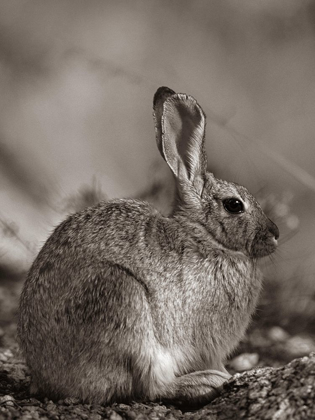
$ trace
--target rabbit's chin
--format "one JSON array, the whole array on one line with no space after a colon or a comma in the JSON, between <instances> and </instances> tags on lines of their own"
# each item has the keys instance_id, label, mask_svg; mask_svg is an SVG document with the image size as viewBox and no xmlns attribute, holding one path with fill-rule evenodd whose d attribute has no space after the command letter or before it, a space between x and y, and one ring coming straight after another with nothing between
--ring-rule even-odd
<instances>
[{"instance_id":1,"label":"rabbit's chin","mask_svg":"<svg viewBox=\"0 0 315 420\"><path fill-rule=\"evenodd\" d=\"M278 243L274 236L271 237L271 236L264 240L258 240L253 242L250 252L250 256L253 258L261 258L270 255L276 251Z\"/></svg>"}]
</instances>

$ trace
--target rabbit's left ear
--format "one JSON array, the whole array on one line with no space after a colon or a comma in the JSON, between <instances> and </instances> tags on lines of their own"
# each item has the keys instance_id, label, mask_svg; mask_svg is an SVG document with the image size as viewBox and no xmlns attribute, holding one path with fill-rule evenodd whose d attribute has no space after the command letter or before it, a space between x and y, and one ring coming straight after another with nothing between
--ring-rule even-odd
<instances>
[{"instance_id":1,"label":"rabbit's left ear","mask_svg":"<svg viewBox=\"0 0 315 420\"><path fill-rule=\"evenodd\" d=\"M205 114L194 98L185 94L177 94L169 88L161 87L156 93L154 99L154 113L156 128L156 138L158 147L161 154L169 166L176 177L177 181L190 182L195 185L200 184L200 178L203 178L207 168L207 160L204 143L206 121L205 120Z\"/></svg>"}]
</instances>

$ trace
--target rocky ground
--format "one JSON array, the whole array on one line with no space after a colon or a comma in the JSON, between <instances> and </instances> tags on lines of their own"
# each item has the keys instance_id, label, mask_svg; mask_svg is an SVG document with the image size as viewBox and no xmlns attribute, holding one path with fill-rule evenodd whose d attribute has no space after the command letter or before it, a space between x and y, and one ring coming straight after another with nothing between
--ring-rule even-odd
<instances>
[{"instance_id":1,"label":"rocky ground","mask_svg":"<svg viewBox=\"0 0 315 420\"><path fill-rule=\"evenodd\" d=\"M83 404L72 399L53 401L46 399L38 399L30 397L29 390L30 377L26 366L20 354L16 339L16 320L18 298L22 284L20 279L8 278L0 284L0 419L88 419L97 420L106 419L115 420L128 419L132 420L183 419L271 419L275 420L290 419L315 419L315 339L310 333L298 334L291 334L278 325L262 325L258 321L254 322L246 337L227 366L229 371L235 375L225 386L220 396L209 405L195 409L152 403L114 404L107 407L96 405Z\"/></svg>"}]
</instances>

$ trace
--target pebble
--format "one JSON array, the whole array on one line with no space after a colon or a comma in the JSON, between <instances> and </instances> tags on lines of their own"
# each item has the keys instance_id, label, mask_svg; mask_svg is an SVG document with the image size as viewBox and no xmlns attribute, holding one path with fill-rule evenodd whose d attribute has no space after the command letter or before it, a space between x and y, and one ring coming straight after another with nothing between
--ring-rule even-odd
<instances>
[{"instance_id":1,"label":"pebble","mask_svg":"<svg viewBox=\"0 0 315 420\"><path fill-rule=\"evenodd\" d=\"M80 399L73 397L68 397L64 399L63 402L66 405L75 405L80 403Z\"/></svg>"},{"instance_id":2,"label":"pebble","mask_svg":"<svg viewBox=\"0 0 315 420\"><path fill-rule=\"evenodd\" d=\"M6 362L8 359L3 353L0 353L0 362Z\"/></svg>"},{"instance_id":3,"label":"pebble","mask_svg":"<svg viewBox=\"0 0 315 420\"><path fill-rule=\"evenodd\" d=\"M46 410L50 412L55 411L56 411L57 407L53 402L49 402L46 406Z\"/></svg>"},{"instance_id":4,"label":"pebble","mask_svg":"<svg viewBox=\"0 0 315 420\"><path fill-rule=\"evenodd\" d=\"M232 360L229 364L229 365L237 371L240 372L248 370L250 370L255 367L258 363L259 359L259 355L256 353L243 353L233 359Z\"/></svg>"},{"instance_id":5,"label":"pebble","mask_svg":"<svg viewBox=\"0 0 315 420\"><path fill-rule=\"evenodd\" d=\"M93 413L89 415L89 420L102 420L102 419L101 415L94 413Z\"/></svg>"},{"instance_id":6,"label":"pebble","mask_svg":"<svg viewBox=\"0 0 315 420\"><path fill-rule=\"evenodd\" d=\"M265 388L260 389L260 388L256 390L256 389L249 391L248 396L248 398L254 400L258 400L260 398L266 398L267 394L268 396L269 389L265 387Z\"/></svg>"},{"instance_id":7,"label":"pebble","mask_svg":"<svg viewBox=\"0 0 315 420\"><path fill-rule=\"evenodd\" d=\"M285 330L278 326L273 326L275 327L270 328L268 332L268 336L272 341L277 342L284 342L289 339L290 336Z\"/></svg>"},{"instance_id":8,"label":"pebble","mask_svg":"<svg viewBox=\"0 0 315 420\"><path fill-rule=\"evenodd\" d=\"M4 404L8 406L14 406L15 398L10 395L5 395L0 397L0 405Z\"/></svg>"},{"instance_id":9,"label":"pebble","mask_svg":"<svg viewBox=\"0 0 315 420\"><path fill-rule=\"evenodd\" d=\"M11 350L10 349L6 349L6 350L0 352L0 361L4 362L8 361L9 358L13 357L13 354Z\"/></svg>"},{"instance_id":10,"label":"pebble","mask_svg":"<svg viewBox=\"0 0 315 420\"><path fill-rule=\"evenodd\" d=\"M116 412L112 410L111 410L109 414L109 420L123 420L121 416Z\"/></svg>"},{"instance_id":11,"label":"pebble","mask_svg":"<svg viewBox=\"0 0 315 420\"><path fill-rule=\"evenodd\" d=\"M85 413L82 409L83 408L77 407L76 407L72 409L71 412L72 413L76 414L78 417L79 418L83 419L87 419L89 418L88 414Z\"/></svg>"},{"instance_id":12,"label":"pebble","mask_svg":"<svg viewBox=\"0 0 315 420\"><path fill-rule=\"evenodd\" d=\"M312 352L315 351L315 345L314 341L310 338L302 337L297 335L292 337L287 341L287 347L289 352L295 357L300 357L306 355L307 355Z\"/></svg>"}]
</instances>

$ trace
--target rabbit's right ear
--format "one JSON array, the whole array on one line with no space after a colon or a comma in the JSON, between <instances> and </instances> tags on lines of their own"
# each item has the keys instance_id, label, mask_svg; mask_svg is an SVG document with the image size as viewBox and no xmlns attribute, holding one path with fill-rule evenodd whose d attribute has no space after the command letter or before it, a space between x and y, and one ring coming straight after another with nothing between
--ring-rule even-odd
<instances>
[{"instance_id":1,"label":"rabbit's right ear","mask_svg":"<svg viewBox=\"0 0 315 420\"><path fill-rule=\"evenodd\" d=\"M154 114L156 130L156 138L159 151L171 169L178 181L190 182L197 187L201 184L200 182L207 169L207 160L204 148L205 124L205 114L194 98L185 94L177 94L169 88L161 87L157 91L154 97Z\"/></svg>"}]
</instances>

